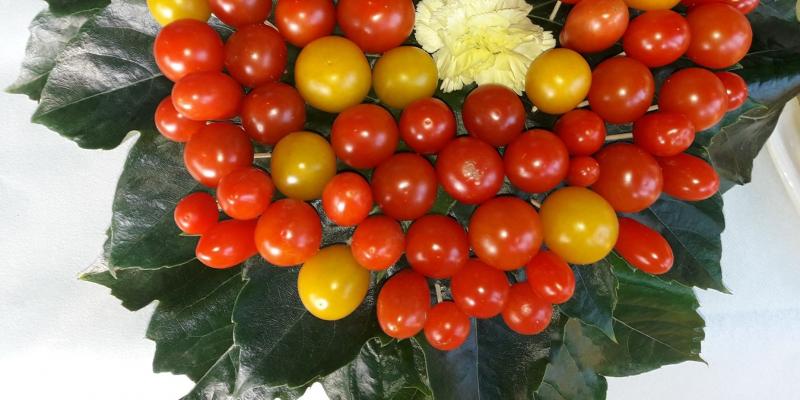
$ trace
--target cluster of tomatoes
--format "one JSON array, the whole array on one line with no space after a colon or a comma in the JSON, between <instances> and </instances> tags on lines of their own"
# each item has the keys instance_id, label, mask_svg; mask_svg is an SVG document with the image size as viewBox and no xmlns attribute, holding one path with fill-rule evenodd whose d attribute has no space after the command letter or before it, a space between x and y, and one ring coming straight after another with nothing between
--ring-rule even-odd
<instances>
[{"instance_id":1,"label":"cluster of tomatoes","mask_svg":"<svg viewBox=\"0 0 800 400\"><path fill-rule=\"evenodd\" d=\"M148 0L151 12L164 26L154 42L155 60L165 76L175 82L171 96L162 101L155 114L156 127L169 139L185 143L184 162L192 177L216 193L198 192L184 197L175 208L175 222L184 233L201 236L196 249L197 258L211 268L230 268L257 254L276 267L302 266L298 278L299 295L307 310L323 320L338 320L354 312L368 292L371 271L385 271L405 256L411 268L395 273L381 288L376 305L381 329L394 338L409 338L423 330L432 347L448 351L461 345L470 333L470 317L487 318L501 315L511 330L527 335L540 333L549 325L554 305L570 300L576 285L570 264L593 264L615 250L635 267L654 275L669 271L674 257L668 243L657 231L616 213L637 213L652 205L663 192L688 202L707 199L718 191L719 179L713 168L702 159L684 153L693 143L696 131L710 128L746 100L747 88L740 76L691 67L674 73L661 88L658 111L648 113L654 97L654 80L649 68L670 64L683 55L708 68L724 68L736 63L746 53L752 35L739 0L694 1L687 17L669 10L678 0L584 0L573 6L560 37L563 47L545 53L532 62L525 89L536 108L561 115L552 132L540 129L525 130L526 110L519 96L501 85L481 85L465 97L461 118L469 136L457 136L457 118L445 102L433 97L439 76L431 56L417 47L401 46L414 28L414 4L406 0L277 0L273 26L264 23L272 11L272 0ZM476 206L466 228L450 216L431 214L440 187L458 202ZM318 200L331 223L355 229L349 243L322 248L322 219L308 201ZM329 139L305 130L307 105L336 115ZM610 58L591 71L582 54L605 50L621 39L627 55ZM606 123L633 123L633 143L617 143L606 146ZM540 206L513 196L498 195L506 179L523 193L550 193ZM432 306L428 279L449 279L451 301L441 301ZM254 142L271 147L270 173L254 166ZM225 41L206 23L211 12L237 30ZM301 49L293 67L295 87L280 82L287 68L288 43ZM381 103L402 111L399 120L378 104L361 104L373 88ZM524 267L526 280L510 284L508 272ZM629 21L629 6L650 10ZM364 53L381 53L372 68ZM337 159L351 169L337 174ZM337 23L345 36L331 36ZM588 97L590 109L576 108ZM220 222L219 208L230 218ZM409 151L396 152L402 141ZM411 221L406 229L397 221Z\"/></svg>"}]
</instances>

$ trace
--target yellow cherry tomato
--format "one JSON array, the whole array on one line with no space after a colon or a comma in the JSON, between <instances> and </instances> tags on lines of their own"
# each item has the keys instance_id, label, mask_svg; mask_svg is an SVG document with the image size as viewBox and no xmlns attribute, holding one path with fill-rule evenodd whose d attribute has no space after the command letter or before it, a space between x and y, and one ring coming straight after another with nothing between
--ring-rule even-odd
<instances>
[{"instance_id":1,"label":"yellow cherry tomato","mask_svg":"<svg viewBox=\"0 0 800 400\"><path fill-rule=\"evenodd\" d=\"M667 10L672 8L676 6L681 0L625 0L625 2L629 7L641 10Z\"/></svg>"},{"instance_id":2,"label":"yellow cherry tomato","mask_svg":"<svg viewBox=\"0 0 800 400\"><path fill-rule=\"evenodd\" d=\"M611 206L604 198L588 189L579 187L568 187L556 191L545 199L540 210L541 221L546 245L554 252L571 264L590 264L601 260L610 253L617 240L619 227L617 216Z\"/></svg>"},{"instance_id":3,"label":"yellow cherry tomato","mask_svg":"<svg viewBox=\"0 0 800 400\"><path fill-rule=\"evenodd\" d=\"M304 47L298 56L295 65L295 79L296 87L307 103L316 108L331 113L337 113L362 102L370 90L371 84L371 72L369 64L364 54L358 46L346 38L335 36L328 36L316 40Z\"/></svg>"},{"instance_id":4,"label":"yellow cherry tomato","mask_svg":"<svg viewBox=\"0 0 800 400\"><path fill-rule=\"evenodd\" d=\"M410 46L403 46L392 49L386 53L376 62L373 73L373 87L378 97L384 104L397 109L403 109L409 104L419 99L431 97L436 90L438 81L438 72L435 62L427 52L419 48Z\"/></svg>"},{"instance_id":5,"label":"yellow cherry tomato","mask_svg":"<svg viewBox=\"0 0 800 400\"><path fill-rule=\"evenodd\" d=\"M302 302L307 310L313 315L324 320L338 320L347 316L357 309L364 299L369 287L370 275L369 271L360 266L353 257L349 245L334 245L323 249L304 263L300 270L298 280L298 291Z\"/></svg>"},{"instance_id":6,"label":"yellow cherry tomato","mask_svg":"<svg viewBox=\"0 0 800 400\"><path fill-rule=\"evenodd\" d=\"M336 163L334 151L329 143L321 136L311 132L302 131L289 134L280 140L273 149L270 163L273 182L279 191L290 198L301 200L311 200L320 198L325 186L336 173Z\"/></svg>"},{"instance_id":7,"label":"yellow cherry tomato","mask_svg":"<svg viewBox=\"0 0 800 400\"><path fill-rule=\"evenodd\" d=\"M526 94L536 107L547 113L554 114L563 114L573 109L586 98L591 85L591 79L592 73L590 67L584 58L575 51L563 48L556 48L542 54L533 61L527 73L526 80Z\"/></svg>"},{"instance_id":8,"label":"yellow cherry tomato","mask_svg":"<svg viewBox=\"0 0 800 400\"><path fill-rule=\"evenodd\" d=\"M207 0L147 0L147 5L151 14L160 25L164 26L174 21L182 19L193 19L203 21L207 21L211 15L211 11Z\"/></svg>"}]
</instances>

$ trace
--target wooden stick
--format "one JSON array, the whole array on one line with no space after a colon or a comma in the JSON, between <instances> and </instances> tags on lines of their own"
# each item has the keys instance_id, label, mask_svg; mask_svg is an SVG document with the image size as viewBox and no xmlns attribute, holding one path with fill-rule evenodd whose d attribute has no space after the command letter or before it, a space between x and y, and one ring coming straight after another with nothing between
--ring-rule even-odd
<instances>
[{"instance_id":1,"label":"wooden stick","mask_svg":"<svg viewBox=\"0 0 800 400\"><path fill-rule=\"evenodd\" d=\"M552 21L554 20L562 4L562 2L557 0L552 11L549 17L549 20Z\"/></svg>"},{"instance_id":2,"label":"wooden stick","mask_svg":"<svg viewBox=\"0 0 800 400\"><path fill-rule=\"evenodd\" d=\"M272 155L271 153L255 153L253 158L256 159L270 159Z\"/></svg>"},{"instance_id":3,"label":"wooden stick","mask_svg":"<svg viewBox=\"0 0 800 400\"><path fill-rule=\"evenodd\" d=\"M633 134L631 133L624 133L620 134L610 135L607 136L605 141L607 142L623 140L628 140L633 138Z\"/></svg>"},{"instance_id":4,"label":"wooden stick","mask_svg":"<svg viewBox=\"0 0 800 400\"><path fill-rule=\"evenodd\" d=\"M443 301L442 288L439 282L435 282L435 289L437 301L437 303L441 303Z\"/></svg>"}]
</instances>

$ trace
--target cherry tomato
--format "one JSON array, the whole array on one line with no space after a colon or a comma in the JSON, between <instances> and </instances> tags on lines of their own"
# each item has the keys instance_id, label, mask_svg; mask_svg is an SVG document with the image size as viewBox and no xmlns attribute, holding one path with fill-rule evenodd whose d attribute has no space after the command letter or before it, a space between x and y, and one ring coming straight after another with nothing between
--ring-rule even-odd
<instances>
[{"instance_id":1,"label":"cherry tomato","mask_svg":"<svg viewBox=\"0 0 800 400\"><path fill-rule=\"evenodd\" d=\"M405 238L402 228L399 223L391 218L381 215L375 215L367 218L356 227L351 240L351 247L353 255L359 264L368 270L379 271L387 269L398 261L405 249Z\"/></svg>"},{"instance_id":2,"label":"cherry tomato","mask_svg":"<svg viewBox=\"0 0 800 400\"><path fill-rule=\"evenodd\" d=\"M532 260L528 262L525 269L528 282L533 290L534 294L539 298L551 304L562 304L568 301L573 295L576 283L574 274L571 268L562 258L552 251L544 250L538 253Z\"/></svg>"},{"instance_id":3,"label":"cherry tomato","mask_svg":"<svg viewBox=\"0 0 800 400\"><path fill-rule=\"evenodd\" d=\"M580 157L575 157L570 160L569 169L567 176L567 183L571 186L588 187L596 183L600 176L600 165L593 157L587 156L578 156Z\"/></svg>"},{"instance_id":4,"label":"cherry tomato","mask_svg":"<svg viewBox=\"0 0 800 400\"><path fill-rule=\"evenodd\" d=\"M574 264L592 264L606 257L611 252L618 235L618 221L614 210L608 202L597 194L585 188L575 187L566 187L558 190L546 198L540 210L545 242L549 249L568 262Z\"/></svg>"},{"instance_id":5,"label":"cherry tomato","mask_svg":"<svg viewBox=\"0 0 800 400\"><path fill-rule=\"evenodd\" d=\"M466 204L479 204L494 197L503 185L503 161L495 148L480 140L470 137L461 137L452 141L439 153L435 167L439 181L447 193L455 199Z\"/></svg>"},{"instance_id":6,"label":"cherry tomato","mask_svg":"<svg viewBox=\"0 0 800 400\"><path fill-rule=\"evenodd\" d=\"M625 0L625 2L629 7L641 10L668 10L672 8L678 4L681 0Z\"/></svg>"},{"instance_id":7,"label":"cherry tomato","mask_svg":"<svg viewBox=\"0 0 800 400\"><path fill-rule=\"evenodd\" d=\"M198 132L186 143L183 156L185 165L192 177L205 186L214 187L219 183L220 179L235 170L251 166L253 159L253 148L247 136L238 126L227 123L214 123L204 127Z\"/></svg>"},{"instance_id":8,"label":"cherry tomato","mask_svg":"<svg viewBox=\"0 0 800 400\"><path fill-rule=\"evenodd\" d=\"M664 274L672 268L674 260L673 250L663 236L656 231L630 218L619 218L619 235L615 249L628 263L645 272L656 275Z\"/></svg>"},{"instance_id":9,"label":"cherry tomato","mask_svg":"<svg viewBox=\"0 0 800 400\"><path fill-rule=\"evenodd\" d=\"M311 200L320 198L326 185L336 173L336 161L334 153L329 143L321 136L311 132L301 131L289 134L279 141L273 149L270 163L273 180L279 191L288 197L301 200Z\"/></svg>"},{"instance_id":10,"label":"cherry tomato","mask_svg":"<svg viewBox=\"0 0 800 400\"><path fill-rule=\"evenodd\" d=\"M500 270L512 270L520 268L526 263L538 252L542 242L542 230L538 214L531 205L516 197L498 197L481 204L473 214L469 222L468 236L471 246L477 257L486 263Z\"/></svg>"},{"instance_id":11,"label":"cherry tomato","mask_svg":"<svg viewBox=\"0 0 800 400\"><path fill-rule=\"evenodd\" d=\"M217 269L224 269L233 267L245 261L258 253L252 240L256 225L256 221L227 220L218 223L203 234L198 242L196 249L196 258L205 265Z\"/></svg>"},{"instance_id":12,"label":"cherry tomato","mask_svg":"<svg viewBox=\"0 0 800 400\"><path fill-rule=\"evenodd\" d=\"M586 97L590 89L592 74L589 65L581 55L569 49L558 48L547 51L536 58L530 66L526 76L526 94L531 101L538 109L551 114L560 114L568 112L578 106Z\"/></svg>"},{"instance_id":13,"label":"cherry tomato","mask_svg":"<svg viewBox=\"0 0 800 400\"><path fill-rule=\"evenodd\" d=\"M537 297L529 285L523 282L511 286L506 304L502 311L502 317L508 327L519 334L526 335L535 335L544 331L552 320L553 308L551 304Z\"/></svg>"},{"instance_id":14,"label":"cherry tomato","mask_svg":"<svg viewBox=\"0 0 800 400\"><path fill-rule=\"evenodd\" d=\"M322 238L322 227L320 219L316 211L308 204L299 200L287 199L282 199L271 204L259 219L254 235L256 247L263 258L272 265L283 267L287 267L301 264L316 254L319 250Z\"/></svg>"},{"instance_id":15,"label":"cherry tomato","mask_svg":"<svg viewBox=\"0 0 800 400\"><path fill-rule=\"evenodd\" d=\"M381 102L393 108L402 109L417 100L428 98L433 95L436 90L438 81L438 70L432 57L425 51L417 47L409 46L401 46L388 51L379 58L374 67L373 74L373 88Z\"/></svg>"},{"instance_id":16,"label":"cherry tomato","mask_svg":"<svg viewBox=\"0 0 800 400\"><path fill-rule=\"evenodd\" d=\"M662 10L648 11L633 19L623 37L623 47L627 56L637 60L652 68L668 65L679 59L688 50L691 36L689 25L683 16L671 10L664 9Z\"/></svg>"},{"instance_id":17,"label":"cherry tomato","mask_svg":"<svg viewBox=\"0 0 800 400\"><path fill-rule=\"evenodd\" d=\"M663 172L664 182L663 186L664 192L675 198L686 201L701 201L709 198L718 192L720 184L719 176L712 166L700 158L684 153L675 156L658 158L658 162Z\"/></svg>"},{"instance_id":18,"label":"cherry tomato","mask_svg":"<svg viewBox=\"0 0 800 400\"><path fill-rule=\"evenodd\" d=\"M186 142L205 125L205 122L192 120L185 117L176 110L172 102L171 96L168 96L161 101L156 110L154 118L156 127L161 134L172 141L181 142Z\"/></svg>"},{"instance_id":19,"label":"cherry tomato","mask_svg":"<svg viewBox=\"0 0 800 400\"><path fill-rule=\"evenodd\" d=\"M352 172L343 172L333 177L324 188L322 199L322 204L326 214L335 224L342 226L354 226L362 222L369 214L372 208L373 204L371 189L369 183L361 176Z\"/></svg>"},{"instance_id":20,"label":"cherry tomato","mask_svg":"<svg viewBox=\"0 0 800 400\"><path fill-rule=\"evenodd\" d=\"M541 193L551 190L563 181L567 176L569 165L569 156L566 146L557 136L548 131L538 129L534 129L523 134L510 144L505 150L504 159L505 172L512 184L522 190L529 193Z\"/></svg>"},{"instance_id":21,"label":"cherry tomato","mask_svg":"<svg viewBox=\"0 0 800 400\"><path fill-rule=\"evenodd\" d=\"M187 234L194 235L199 235L204 233L218 223L219 215L217 204L212 195L204 192L197 192L188 195L179 201L174 211L174 219L176 224L181 231Z\"/></svg>"},{"instance_id":22,"label":"cherry tomato","mask_svg":"<svg viewBox=\"0 0 800 400\"><path fill-rule=\"evenodd\" d=\"M751 12L757 8L760 3L760 0L682 0L681 2L688 7L693 8L700 5L710 3L722 3L727 4L735 8L743 14L747 14Z\"/></svg>"},{"instance_id":23,"label":"cherry tomato","mask_svg":"<svg viewBox=\"0 0 800 400\"><path fill-rule=\"evenodd\" d=\"M274 82L259 87L251 91L244 99L241 113L242 125L249 136L257 142L268 145L273 145L290 133L302 130L306 120L306 110L304 101L296 89L284 83Z\"/></svg>"},{"instance_id":24,"label":"cherry tomato","mask_svg":"<svg viewBox=\"0 0 800 400\"><path fill-rule=\"evenodd\" d=\"M253 167L249 167L236 170L224 176L219 182L217 189L217 200L225 213L232 218L242 220L248 220L258 218L266 209L272 200L274 192L274 186L269 175L261 169Z\"/></svg>"},{"instance_id":25,"label":"cherry tomato","mask_svg":"<svg viewBox=\"0 0 800 400\"><path fill-rule=\"evenodd\" d=\"M721 3L708 3L694 8L686 15L691 31L691 39L689 48L686 54L689 59L702 66L713 69L726 68L739 62L749 51L752 41L752 29L749 21L741 13L731 6Z\"/></svg>"},{"instance_id":26,"label":"cherry tomato","mask_svg":"<svg viewBox=\"0 0 800 400\"><path fill-rule=\"evenodd\" d=\"M577 156L587 156L593 154L602 148L606 138L607 132L604 121L593 111L580 109L576 109L568 112L558 119L554 127L555 132L565 145L570 155Z\"/></svg>"},{"instance_id":27,"label":"cherry tomato","mask_svg":"<svg viewBox=\"0 0 800 400\"><path fill-rule=\"evenodd\" d=\"M337 7L337 18L339 25L346 37L358 44L361 49L368 53L383 53L398 46L404 42L412 32L415 21L415 8L412 0L339 0Z\"/></svg>"},{"instance_id":28,"label":"cherry tomato","mask_svg":"<svg viewBox=\"0 0 800 400\"><path fill-rule=\"evenodd\" d=\"M504 86L496 84L486 84L478 87L468 94L462 107L462 117L465 127L469 134L494 146L503 146L509 143L522 133L525 127L526 114L524 106L519 97L510 89Z\"/></svg>"},{"instance_id":29,"label":"cherry tomato","mask_svg":"<svg viewBox=\"0 0 800 400\"><path fill-rule=\"evenodd\" d=\"M640 118L633 124L633 136L635 144L654 156L670 156L683 152L691 146L695 138L695 131L692 122L683 114L665 111L656 111Z\"/></svg>"},{"instance_id":30,"label":"cherry tomato","mask_svg":"<svg viewBox=\"0 0 800 400\"><path fill-rule=\"evenodd\" d=\"M299 54L295 63L295 81L297 89L308 104L323 111L331 113L338 113L352 106L361 103L368 93L371 86L371 70L366 58L359 48L352 42L344 38L335 36L328 36L312 41Z\"/></svg>"},{"instance_id":31,"label":"cherry tomato","mask_svg":"<svg viewBox=\"0 0 800 400\"><path fill-rule=\"evenodd\" d=\"M491 318L501 313L509 293L509 284L504 272L491 267L476 259L469 259L462 269L451 278L451 293L454 301L461 310L468 315L479 318Z\"/></svg>"},{"instance_id":32,"label":"cherry tomato","mask_svg":"<svg viewBox=\"0 0 800 400\"><path fill-rule=\"evenodd\" d=\"M662 192L663 178L657 161L645 151L635 145L624 143L615 143L604 148L595 157L600 166L600 176L597 182L591 188L606 199L616 211L630 213L642 211L652 205L658 198Z\"/></svg>"},{"instance_id":33,"label":"cherry tomato","mask_svg":"<svg viewBox=\"0 0 800 400\"><path fill-rule=\"evenodd\" d=\"M168 79L176 82L187 75L197 72L221 72L224 64L224 46L221 38L217 32L206 23L191 19L183 19L169 24L159 31L156 37L153 48L155 61L162 72Z\"/></svg>"},{"instance_id":34,"label":"cherry tomato","mask_svg":"<svg viewBox=\"0 0 800 400\"><path fill-rule=\"evenodd\" d=\"M397 148L399 137L398 128L393 116L386 110L378 105L370 104L360 104L347 109L336 117L331 130L331 142L336 156L348 165L360 169L371 169L392 156Z\"/></svg>"},{"instance_id":35,"label":"cherry tomato","mask_svg":"<svg viewBox=\"0 0 800 400\"><path fill-rule=\"evenodd\" d=\"M634 59L622 56L617 56L604 61L595 68L592 77L592 83L588 98L592 110L605 120L615 124L632 122L645 114L652 103L655 90L653 75L645 65Z\"/></svg>"},{"instance_id":36,"label":"cherry tomato","mask_svg":"<svg viewBox=\"0 0 800 400\"><path fill-rule=\"evenodd\" d=\"M430 307L430 294L427 282L423 276L412 270L407 269L399 272L388 279L381 289L377 301L377 317L382 330L391 337L398 339L405 339L414 336L422 330L425 324Z\"/></svg>"},{"instance_id":37,"label":"cherry tomato","mask_svg":"<svg viewBox=\"0 0 800 400\"><path fill-rule=\"evenodd\" d=\"M559 42L565 47L583 53L596 53L608 49L622 37L628 27L629 17L628 7L623 0L594 0L592 1L581 1L576 4L569 13L561 33Z\"/></svg>"},{"instance_id":38,"label":"cherry tomato","mask_svg":"<svg viewBox=\"0 0 800 400\"><path fill-rule=\"evenodd\" d=\"M382 163L374 170L371 181L373 197L385 214L398 220L414 220L426 214L432 207L435 201L437 193L437 180L435 170L426 159L418 155L409 153L398 153Z\"/></svg>"},{"instance_id":39,"label":"cherry tomato","mask_svg":"<svg viewBox=\"0 0 800 400\"><path fill-rule=\"evenodd\" d=\"M275 24L280 32L288 42L298 47L303 47L315 40L332 34L336 24L336 10L332 0L278 0L275 10Z\"/></svg>"},{"instance_id":40,"label":"cherry tomato","mask_svg":"<svg viewBox=\"0 0 800 400\"><path fill-rule=\"evenodd\" d=\"M455 115L445 102L435 98L425 98L413 102L404 109L400 117L399 126L400 135L404 142L416 152L422 154L436 154L456 136L456 124Z\"/></svg>"},{"instance_id":41,"label":"cherry tomato","mask_svg":"<svg viewBox=\"0 0 800 400\"><path fill-rule=\"evenodd\" d=\"M469 256L469 245L466 234L462 226L453 218L441 215L426 215L413 222L408 231L406 239L406 257L409 263L414 270L428 277L436 279L444 279L450 277L464 266Z\"/></svg>"},{"instance_id":42,"label":"cherry tomato","mask_svg":"<svg viewBox=\"0 0 800 400\"><path fill-rule=\"evenodd\" d=\"M731 72L717 72L716 75L724 85L727 95L728 111L732 111L741 107L747 99L749 95L749 90L747 84L741 76Z\"/></svg>"},{"instance_id":43,"label":"cherry tomato","mask_svg":"<svg viewBox=\"0 0 800 400\"><path fill-rule=\"evenodd\" d=\"M287 47L281 35L272 27L261 24L242 26L229 37L225 45L225 66L227 70L238 82L247 87L253 88L269 82L278 81L283 74L287 63Z\"/></svg>"},{"instance_id":44,"label":"cherry tomato","mask_svg":"<svg viewBox=\"0 0 800 400\"><path fill-rule=\"evenodd\" d=\"M717 124L724 116L728 108L725 87L719 79L710 71L699 68L687 68L674 73L664 83L659 94L659 106L661 111L669 111L683 114L689 118L697 131L703 131Z\"/></svg>"},{"instance_id":45,"label":"cherry tomato","mask_svg":"<svg viewBox=\"0 0 800 400\"><path fill-rule=\"evenodd\" d=\"M231 77L219 72L197 72L183 78L174 85L172 92L173 104L178 111L189 119L202 121L207 120L223 120L233 118L238 114L244 94L242 87Z\"/></svg>"},{"instance_id":46,"label":"cherry tomato","mask_svg":"<svg viewBox=\"0 0 800 400\"><path fill-rule=\"evenodd\" d=\"M147 0L147 5L151 14L160 25L165 26L174 21L188 19L196 20L204 22L208 20L211 14L211 11L207 0Z\"/></svg>"},{"instance_id":47,"label":"cherry tomato","mask_svg":"<svg viewBox=\"0 0 800 400\"><path fill-rule=\"evenodd\" d=\"M272 0L207 0L214 15L227 25L238 28L252 24L263 24L267 19L272 9Z\"/></svg>"},{"instance_id":48,"label":"cherry tomato","mask_svg":"<svg viewBox=\"0 0 800 400\"><path fill-rule=\"evenodd\" d=\"M349 246L340 244L331 246L323 249L304 263L299 272L297 286L300 299L307 310L316 317L324 320L333 321L344 318L354 312L363 301L369 288L370 280L370 273L361 267L352 256Z\"/></svg>"},{"instance_id":49,"label":"cherry tomato","mask_svg":"<svg viewBox=\"0 0 800 400\"><path fill-rule=\"evenodd\" d=\"M453 350L461 346L467 339L470 332L471 326L469 317L456 306L456 304L450 301L444 301L437 304L430 309L424 328L424 333L429 344L436 349L443 351L448 351Z\"/></svg>"}]
</instances>

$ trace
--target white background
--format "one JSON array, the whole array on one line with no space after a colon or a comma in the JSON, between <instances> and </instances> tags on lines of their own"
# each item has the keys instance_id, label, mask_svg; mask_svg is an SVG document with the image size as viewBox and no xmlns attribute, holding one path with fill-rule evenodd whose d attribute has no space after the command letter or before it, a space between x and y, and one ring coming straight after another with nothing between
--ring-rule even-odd
<instances>
[{"instance_id":1,"label":"white background","mask_svg":"<svg viewBox=\"0 0 800 400\"><path fill-rule=\"evenodd\" d=\"M176 399L189 390L192 384L185 377L151 373L151 359L155 345L143 337L152 307L137 313L126 312L104 287L76 280L77 274L99 254L111 213L112 196L130 141L112 151L86 151L38 125L28 123L35 105L22 95L0 94L0 274L0 377L4 399ZM672 366L636 377L609 380L609 399L796 399L800 390L800 346L796 343L800 325L800 250L800 217L790 201L767 151L756 160L754 184L733 190L725 196L728 228L723 236L725 280L734 295L700 291L701 311L708 321L702 355L709 364L691 363ZM0 26L0 87L6 87L14 80L24 52L27 24L44 3L33 1L0 0L3 22ZM784 129L800 130L800 118L795 105L795 115L784 119Z\"/></svg>"}]
</instances>

